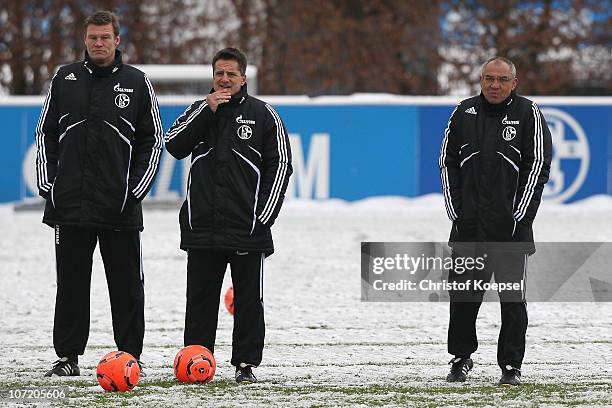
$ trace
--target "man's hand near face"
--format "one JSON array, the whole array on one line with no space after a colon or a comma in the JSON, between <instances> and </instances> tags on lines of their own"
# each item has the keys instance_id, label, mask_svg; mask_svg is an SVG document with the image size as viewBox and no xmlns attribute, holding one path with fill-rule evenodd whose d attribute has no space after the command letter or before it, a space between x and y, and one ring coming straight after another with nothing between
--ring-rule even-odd
<instances>
[{"instance_id":1,"label":"man's hand near face","mask_svg":"<svg viewBox=\"0 0 612 408\"><path fill-rule=\"evenodd\" d=\"M217 112L216 111L219 105L225 103L229 102L231 97L231 93L230 89L224 88L207 95L206 100L209 106L213 112Z\"/></svg>"}]
</instances>

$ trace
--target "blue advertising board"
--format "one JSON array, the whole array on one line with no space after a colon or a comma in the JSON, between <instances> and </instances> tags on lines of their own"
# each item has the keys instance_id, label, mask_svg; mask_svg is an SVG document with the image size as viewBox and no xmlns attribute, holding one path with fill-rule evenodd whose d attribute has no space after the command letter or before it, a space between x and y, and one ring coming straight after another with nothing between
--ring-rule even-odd
<instances>
[{"instance_id":1,"label":"blue advertising board","mask_svg":"<svg viewBox=\"0 0 612 408\"><path fill-rule=\"evenodd\" d=\"M412 98L408 97L370 98L365 95L360 97L337 98L330 102L316 98L295 102L290 98L274 97L272 102L287 126L292 146L294 173L287 194L289 198L323 199L332 198L355 200L373 196L390 195L411 197L441 191L437 162L442 136L455 101L451 98ZM612 98L598 98L596 102L578 98L541 100L536 98L551 130L554 150L550 180L544 192L545 199L570 202L596 194L610 194L612 190ZM0 202L22 201L36 197L35 154L34 133L43 98L30 98L26 104L17 97L0 102L3 147L0 151ZM189 160L178 162L164 152L157 178L148 200L179 200L184 196ZM183 112L190 100L167 103L160 97L160 108L164 130Z\"/></svg>"}]
</instances>

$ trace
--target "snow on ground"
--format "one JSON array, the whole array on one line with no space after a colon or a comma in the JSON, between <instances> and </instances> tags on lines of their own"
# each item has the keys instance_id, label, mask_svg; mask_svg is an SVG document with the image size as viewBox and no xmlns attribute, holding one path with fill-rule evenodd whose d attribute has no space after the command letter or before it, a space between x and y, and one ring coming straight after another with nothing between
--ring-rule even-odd
<instances>
[{"instance_id":1,"label":"snow on ground","mask_svg":"<svg viewBox=\"0 0 612 408\"><path fill-rule=\"evenodd\" d=\"M377 405L456 406L473 405L558 406L562 405L601 406L612 405L612 303L529 303L530 325L527 334L527 350L523 370L525 386L510 390L497 387L496 344L500 321L498 303L483 303L478 322L480 348L474 356L476 366L467 385L449 385L443 381L447 372L446 335L449 304L413 303L365 303L360 301L360 241L446 241L450 225L439 194L413 199L390 197L364 200L354 203L333 200L321 202L287 201L274 230L276 253L266 261L264 294L267 329L263 364L255 371L262 382L245 387L233 384L233 369L230 365L232 319L221 306L216 355L218 367L214 382L206 386L180 385L173 380L172 360L182 345L185 300L186 256L179 248L177 210L146 210L143 243L147 321L143 357L148 375L132 393L121 395L105 394L95 381L95 366L102 355L114 349L109 302L101 259L96 250L92 283L91 326L87 352L80 359L82 374L80 378L47 380L41 376L56 357L51 344L55 290L53 230L40 223L41 212L13 213L7 205L0 206L0 315L2 327L0 334L0 390L49 385L70 387L71 396L60 405L123 404L129 406L158 406L214 404L225 406L360 406ZM604 195L571 205L543 204L534 227L537 241L612 241L612 199Z\"/></svg>"}]
</instances>

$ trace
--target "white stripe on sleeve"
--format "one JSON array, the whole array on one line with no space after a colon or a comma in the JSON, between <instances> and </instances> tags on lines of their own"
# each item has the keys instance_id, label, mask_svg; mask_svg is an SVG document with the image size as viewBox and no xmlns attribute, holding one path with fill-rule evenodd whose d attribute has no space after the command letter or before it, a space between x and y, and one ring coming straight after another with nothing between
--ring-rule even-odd
<instances>
[{"instance_id":1,"label":"white stripe on sleeve","mask_svg":"<svg viewBox=\"0 0 612 408\"><path fill-rule=\"evenodd\" d=\"M36 168L37 172L37 183L40 190L47 192L52 188L53 181L49 179L47 171L47 159L45 143L45 138L48 136L44 134L43 128L48 112L52 92L52 88L57 72L53 77L50 83L49 89L42 108L40 117L35 130L35 134L37 149L37 164Z\"/></svg>"},{"instance_id":2,"label":"white stripe on sleeve","mask_svg":"<svg viewBox=\"0 0 612 408\"><path fill-rule=\"evenodd\" d=\"M182 115L177 118L164 138L166 143L178 135L182 131L186 128L189 123L204 109L208 105L206 101L202 102L198 107L198 108L191 112L185 121L177 126L178 123L186 116L188 111L195 105L196 101L187 108Z\"/></svg>"},{"instance_id":3,"label":"white stripe on sleeve","mask_svg":"<svg viewBox=\"0 0 612 408\"><path fill-rule=\"evenodd\" d=\"M146 192L153 180L158 167L163 146L163 130L160 117L159 108L154 90L148 78L145 75L145 82L148 88L151 105L151 114L154 127L154 134L155 142L153 146L147 169L139 183L132 191L135 197L138 199Z\"/></svg>"},{"instance_id":4,"label":"white stripe on sleeve","mask_svg":"<svg viewBox=\"0 0 612 408\"><path fill-rule=\"evenodd\" d=\"M279 163L269 196L260 216L260 221L265 224L269 221L279 200L282 187L287 176L288 162L288 153L286 143L287 137L280 118L274 109L270 105L266 104L266 107L271 114L275 122L276 128L276 134L277 146L279 157Z\"/></svg>"},{"instance_id":5,"label":"white stripe on sleeve","mask_svg":"<svg viewBox=\"0 0 612 408\"><path fill-rule=\"evenodd\" d=\"M448 141L449 137L452 118L456 111L459 105L457 105L453 111L450 117L446 128L444 134L444 139L441 148L439 163L439 165L441 172L441 178L443 190L445 205L449 219L454 222L458 218L457 213L453 206L450 189L450 184L449 180L447 166L445 165L447 146L448 148Z\"/></svg>"},{"instance_id":6,"label":"white stripe on sleeve","mask_svg":"<svg viewBox=\"0 0 612 408\"><path fill-rule=\"evenodd\" d=\"M523 194L514 214L515 219L519 222L522 220L525 215L530 202L533 196L544 162L544 148L543 143L542 118L538 108L534 102L532 105L532 110L534 117L534 159Z\"/></svg>"}]
</instances>

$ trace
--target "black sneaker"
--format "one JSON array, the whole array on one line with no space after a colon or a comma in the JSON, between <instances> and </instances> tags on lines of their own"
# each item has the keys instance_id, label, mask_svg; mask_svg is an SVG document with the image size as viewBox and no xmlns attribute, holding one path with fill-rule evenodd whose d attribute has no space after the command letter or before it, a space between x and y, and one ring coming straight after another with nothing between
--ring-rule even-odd
<instances>
[{"instance_id":1,"label":"black sneaker","mask_svg":"<svg viewBox=\"0 0 612 408\"><path fill-rule=\"evenodd\" d=\"M137 363L139 367L140 371L140 378L146 378L147 376L146 372L144 370L144 363L143 363L139 360L137 360Z\"/></svg>"},{"instance_id":2,"label":"black sneaker","mask_svg":"<svg viewBox=\"0 0 612 408\"><path fill-rule=\"evenodd\" d=\"M450 372L447 376L446 381L449 382L465 382L467 378L467 375L473 367L473 363L472 359L468 358L454 357L448 364L452 364Z\"/></svg>"},{"instance_id":3,"label":"black sneaker","mask_svg":"<svg viewBox=\"0 0 612 408\"><path fill-rule=\"evenodd\" d=\"M59 376L80 376L80 370L77 363L77 360L67 357L63 357L53 363L53 367L49 371L45 373L44 377L50 377L54 375Z\"/></svg>"},{"instance_id":4,"label":"black sneaker","mask_svg":"<svg viewBox=\"0 0 612 408\"><path fill-rule=\"evenodd\" d=\"M250 366L247 366L243 367L236 367L235 379L237 383L256 383L257 379L254 375L252 371L252 367Z\"/></svg>"},{"instance_id":5,"label":"black sneaker","mask_svg":"<svg viewBox=\"0 0 612 408\"><path fill-rule=\"evenodd\" d=\"M511 367L510 365L506 365L502 370L502 375L498 383L500 385L517 386L521 384L521 373L520 369Z\"/></svg>"}]
</instances>

